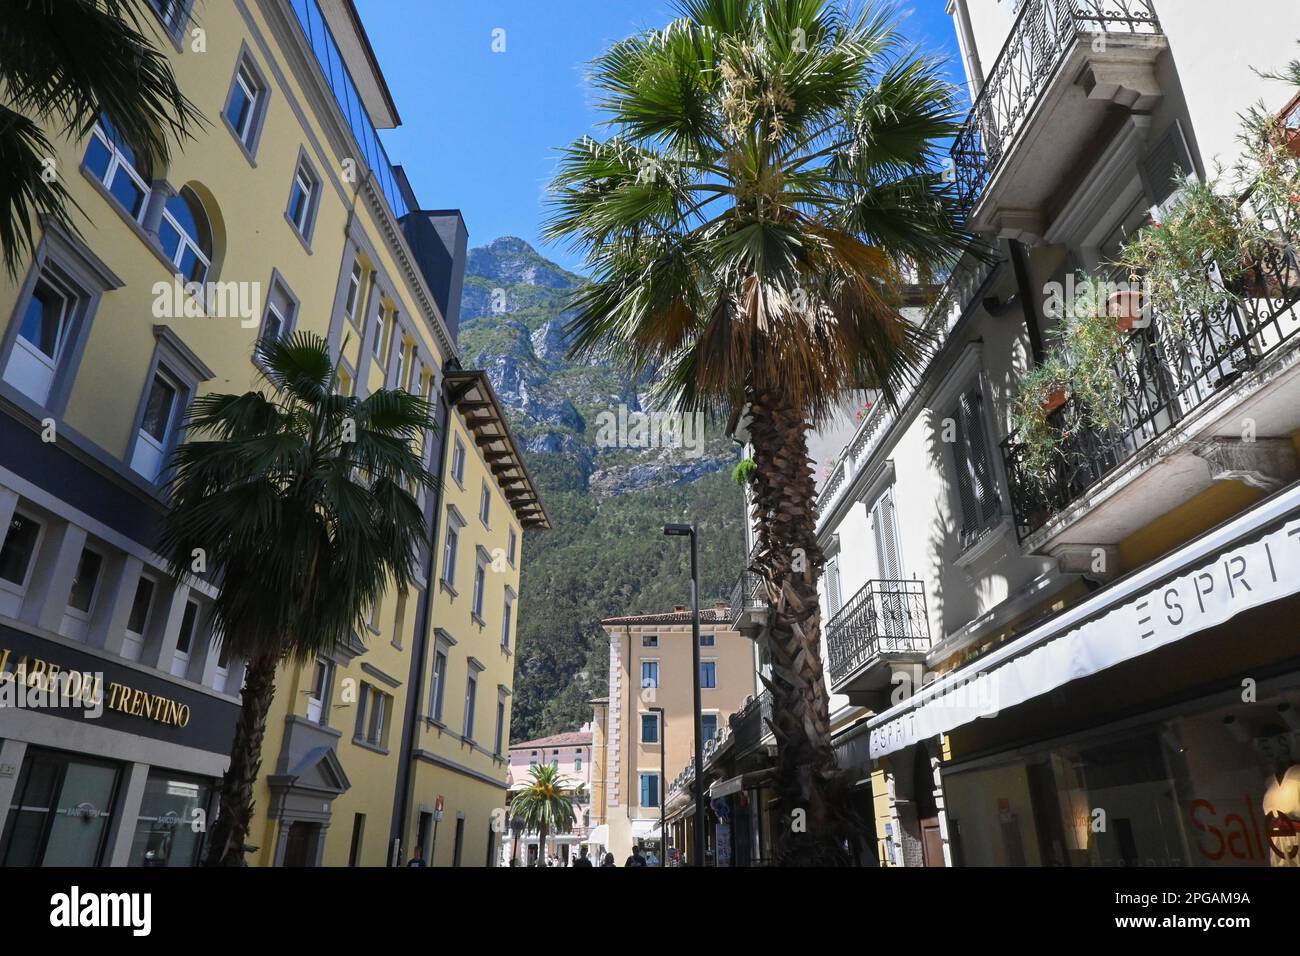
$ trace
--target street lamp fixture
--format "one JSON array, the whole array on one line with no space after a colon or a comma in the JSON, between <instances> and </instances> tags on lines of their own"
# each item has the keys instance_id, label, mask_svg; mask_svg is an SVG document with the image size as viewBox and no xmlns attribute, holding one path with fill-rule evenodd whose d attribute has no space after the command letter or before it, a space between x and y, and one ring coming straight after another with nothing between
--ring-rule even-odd
<instances>
[{"instance_id":1,"label":"street lamp fixture","mask_svg":"<svg viewBox=\"0 0 1300 956\"><path fill-rule=\"evenodd\" d=\"M693 857L697 865L704 865L706 844L704 810L703 744L702 735L699 634L700 626L698 556L698 534L695 524L669 524L664 526L664 534L668 536L688 536L690 540L691 574L693 688L694 762L695 777L694 782L695 811L694 832L695 847Z\"/></svg>"}]
</instances>

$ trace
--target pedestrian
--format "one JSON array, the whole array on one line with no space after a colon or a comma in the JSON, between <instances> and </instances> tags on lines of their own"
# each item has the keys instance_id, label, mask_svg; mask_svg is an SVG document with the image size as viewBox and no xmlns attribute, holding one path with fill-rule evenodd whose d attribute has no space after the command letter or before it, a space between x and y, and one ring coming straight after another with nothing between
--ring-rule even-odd
<instances>
[{"instance_id":1,"label":"pedestrian","mask_svg":"<svg viewBox=\"0 0 1300 956\"><path fill-rule=\"evenodd\" d=\"M634 845L632 854L625 862L624 867L647 867L647 862L642 853L642 849L640 845Z\"/></svg>"},{"instance_id":2,"label":"pedestrian","mask_svg":"<svg viewBox=\"0 0 1300 956\"><path fill-rule=\"evenodd\" d=\"M406 866L411 867L425 867L426 864L423 858L423 853L422 846L417 845L414 850L414 854Z\"/></svg>"},{"instance_id":3,"label":"pedestrian","mask_svg":"<svg viewBox=\"0 0 1300 956\"><path fill-rule=\"evenodd\" d=\"M593 864L588 857L588 849L585 845L580 847L579 854L577 858L572 862L572 867L577 868L592 868Z\"/></svg>"},{"instance_id":4,"label":"pedestrian","mask_svg":"<svg viewBox=\"0 0 1300 956\"><path fill-rule=\"evenodd\" d=\"M607 852L604 857L600 867L616 868L615 858L611 852Z\"/></svg>"}]
</instances>

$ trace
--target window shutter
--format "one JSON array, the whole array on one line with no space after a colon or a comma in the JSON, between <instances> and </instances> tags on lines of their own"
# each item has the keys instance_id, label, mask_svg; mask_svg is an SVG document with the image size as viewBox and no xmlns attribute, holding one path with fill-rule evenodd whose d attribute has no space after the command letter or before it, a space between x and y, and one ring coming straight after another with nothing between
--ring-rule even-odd
<instances>
[{"instance_id":1,"label":"window shutter","mask_svg":"<svg viewBox=\"0 0 1300 956\"><path fill-rule=\"evenodd\" d=\"M982 395L977 387L960 396L956 417L958 432L954 456L956 461L962 510L962 536L965 541L970 541L998 515L1000 509L990 454L982 421Z\"/></svg>"},{"instance_id":2,"label":"window shutter","mask_svg":"<svg viewBox=\"0 0 1300 956\"><path fill-rule=\"evenodd\" d=\"M882 578L889 580L901 580L903 575L896 520L896 512L893 500L892 487L883 494L878 502L876 524L877 542Z\"/></svg>"},{"instance_id":3,"label":"window shutter","mask_svg":"<svg viewBox=\"0 0 1300 956\"><path fill-rule=\"evenodd\" d=\"M842 607L841 583L839 574L838 559L836 558L828 562L825 576L827 591L828 618L835 616Z\"/></svg>"}]
</instances>

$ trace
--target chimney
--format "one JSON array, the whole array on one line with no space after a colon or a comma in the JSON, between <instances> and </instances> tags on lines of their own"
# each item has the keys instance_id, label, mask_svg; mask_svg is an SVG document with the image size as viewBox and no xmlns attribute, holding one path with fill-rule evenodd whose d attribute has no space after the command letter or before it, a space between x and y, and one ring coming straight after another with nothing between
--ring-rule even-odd
<instances>
[{"instance_id":1,"label":"chimney","mask_svg":"<svg viewBox=\"0 0 1300 956\"><path fill-rule=\"evenodd\" d=\"M683 613L688 609L683 605L674 605L674 612L679 613Z\"/></svg>"},{"instance_id":2,"label":"chimney","mask_svg":"<svg viewBox=\"0 0 1300 956\"><path fill-rule=\"evenodd\" d=\"M716 614L725 615L730 612L730 602L722 599L716 599L714 603L713 608Z\"/></svg>"}]
</instances>

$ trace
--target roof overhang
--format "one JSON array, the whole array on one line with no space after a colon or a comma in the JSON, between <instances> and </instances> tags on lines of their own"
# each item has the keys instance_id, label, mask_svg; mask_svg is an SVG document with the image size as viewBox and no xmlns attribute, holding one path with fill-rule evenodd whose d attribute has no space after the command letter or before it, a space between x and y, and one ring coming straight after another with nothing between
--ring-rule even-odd
<instances>
[{"instance_id":1,"label":"roof overhang","mask_svg":"<svg viewBox=\"0 0 1300 956\"><path fill-rule=\"evenodd\" d=\"M372 123L378 129L390 129L401 125L401 119L353 0L320 0L320 7Z\"/></svg>"},{"instance_id":2,"label":"roof overhang","mask_svg":"<svg viewBox=\"0 0 1300 956\"><path fill-rule=\"evenodd\" d=\"M445 383L449 400L471 432L497 483L523 527L544 530L551 528L550 520L508 424L505 413L484 371L452 369L445 374Z\"/></svg>"}]
</instances>

